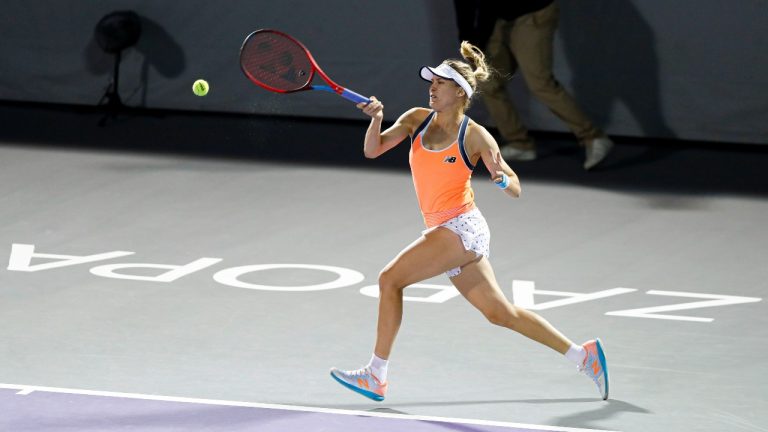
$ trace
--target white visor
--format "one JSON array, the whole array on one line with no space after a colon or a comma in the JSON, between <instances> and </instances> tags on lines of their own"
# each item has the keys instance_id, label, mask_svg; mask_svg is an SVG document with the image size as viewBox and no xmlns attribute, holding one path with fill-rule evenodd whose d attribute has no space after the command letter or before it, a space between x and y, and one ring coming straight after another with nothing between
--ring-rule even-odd
<instances>
[{"instance_id":1,"label":"white visor","mask_svg":"<svg viewBox=\"0 0 768 432\"><path fill-rule=\"evenodd\" d=\"M422 67L420 71L420 76L425 80L431 82L434 76L437 76L446 79L452 80L462 88L466 93L468 98L472 98L473 91L471 86L461 74L447 64L444 63L435 68L426 66Z\"/></svg>"}]
</instances>

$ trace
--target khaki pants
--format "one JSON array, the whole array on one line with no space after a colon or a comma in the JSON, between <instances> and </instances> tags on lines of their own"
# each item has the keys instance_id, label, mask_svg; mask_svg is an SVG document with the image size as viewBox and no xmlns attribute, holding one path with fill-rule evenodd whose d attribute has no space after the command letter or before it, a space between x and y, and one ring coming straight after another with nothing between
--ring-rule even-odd
<instances>
[{"instance_id":1,"label":"khaki pants","mask_svg":"<svg viewBox=\"0 0 768 432\"><path fill-rule=\"evenodd\" d=\"M498 19L485 51L489 62L496 71L489 80L481 84L480 90L484 101L504 141L518 148L533 148L533 143L528 133L510 99L505 87L508 80L519 69L531 93L561 119L581 142L603 135L602 131L596 128L583 112L572 97L555 78L552 71L553 61L553 40L559 17L559 6L554 2L543 9L520 17L512 22Z\"/></svg>"}]
</instances>

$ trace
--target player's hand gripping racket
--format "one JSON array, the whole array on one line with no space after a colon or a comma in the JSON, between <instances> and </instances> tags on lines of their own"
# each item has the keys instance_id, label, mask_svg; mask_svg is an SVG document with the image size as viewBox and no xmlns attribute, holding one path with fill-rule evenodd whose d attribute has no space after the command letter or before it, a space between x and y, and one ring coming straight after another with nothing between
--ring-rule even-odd
<instances>
[{"instance_id":1,"label":"player's hand gripping racket","mask_svg":"<svg viewBox=\"0 0 768 432\"><path fill-rule=\"evenodd\" d=\"M335 83L320 68L306 47L294 38L284 33L269 29L261 29L253 32L246 37L241 47L240 54L240 63L242 71L254 83L270 91L282 93L288 93L306 90L319 90L333 92L355 103L363 102L368 103L370 99ZM312 85L311 82L316 72L328 85Z\"/></svg>"}]
</instances>

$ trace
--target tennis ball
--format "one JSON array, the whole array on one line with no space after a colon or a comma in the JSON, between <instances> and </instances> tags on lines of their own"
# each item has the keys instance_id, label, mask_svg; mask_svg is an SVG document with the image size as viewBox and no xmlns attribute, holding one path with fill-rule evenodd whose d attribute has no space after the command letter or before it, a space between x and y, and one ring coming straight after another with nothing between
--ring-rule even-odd
<instances>
[{"instance_id":1,"label":"tennis ball","mask_svg":"<svg viewBox=\"0 0 768 432\"><path fill-rule=\"evenodd\" d=\"M209 90L209 85L206 80L201 79L197 79L193 84L192 88L195 95L200 96L206 96Z\"/></svg>"}]
</instances>

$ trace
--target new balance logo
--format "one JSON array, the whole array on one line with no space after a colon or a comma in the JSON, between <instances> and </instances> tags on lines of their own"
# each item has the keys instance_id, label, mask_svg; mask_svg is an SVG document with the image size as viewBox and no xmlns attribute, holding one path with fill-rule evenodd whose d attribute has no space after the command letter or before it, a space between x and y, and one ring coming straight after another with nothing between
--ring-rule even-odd
<instances>
[{"instance_id":1,"label":"new balance logo","mask_svg":"<svg viewBox=\"0 0 768 432\"><path fill-rule=\"evenodd\" d=\"M446 163L455 163L456 161L456 157L451 156L447 156L444 160L443 162Z\"/></svg>"}]
</instances>

